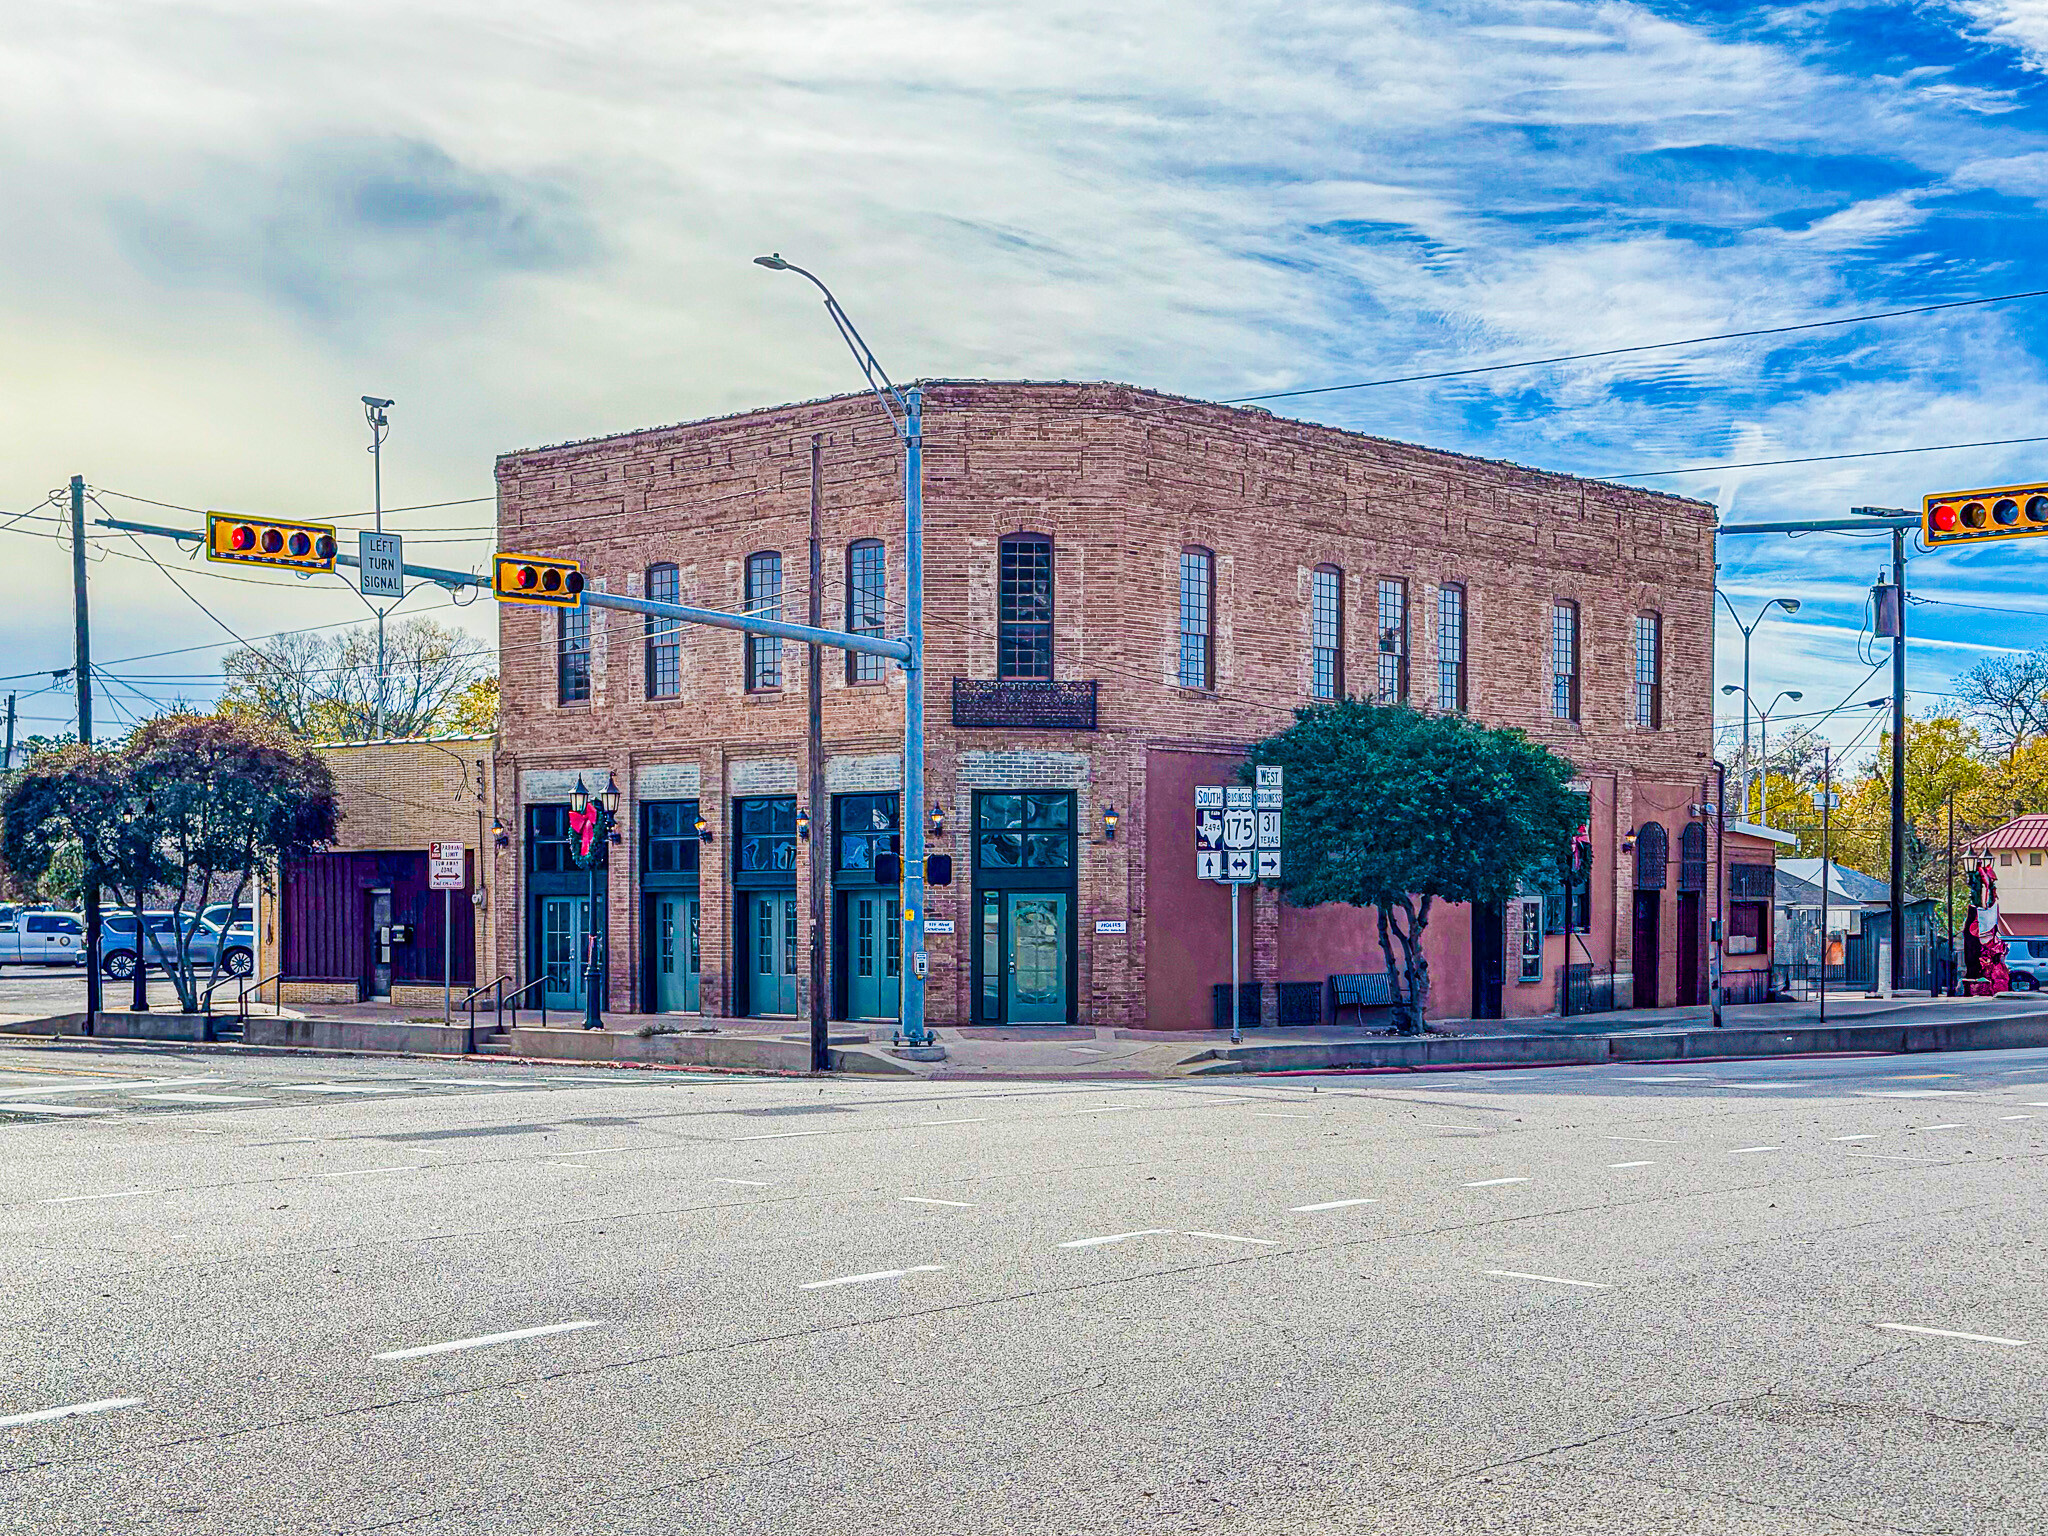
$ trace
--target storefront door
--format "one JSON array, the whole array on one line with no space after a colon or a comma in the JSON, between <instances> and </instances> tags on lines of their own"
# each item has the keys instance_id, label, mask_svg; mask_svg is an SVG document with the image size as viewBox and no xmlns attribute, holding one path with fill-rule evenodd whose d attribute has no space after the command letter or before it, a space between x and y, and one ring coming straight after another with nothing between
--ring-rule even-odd
<instances>
[{"instance_id":1,"label":"storefront door","mask_svg":"<svg viewBox=\"0 0 2048 1536\"><path fill-rule=\"evenodd\" d=\"M1005 1023L1065 1023L1068 1019L1068 896L1063 892L1005 892L1004 905L1008 961L1005 991Z\"/></svg>"},{"instance_id":2,"label":"storefront door","mask_svg":"<svg viewBox=\"0 0 2048 1536\"><path fill-rule=\"evenodd\" d=\"M660 1012L698 1012L700 1007L700 902L698 896L679 893L663 893L652 896L652 955L654 978L654 1010Z\"/></svg>"},{"instance_id":3,"label":"storefront door","mask_svg":"<svg viewBox=\"0 0 2048 1536\"><path fill-rule=\"evenodd\" d=\"M870 1020L898 1018L900 1010L901 938L899 903L896 898L877 891L850 893L846 898L848 922L848 1018Z\"/></svg>"},{"instance_id":4,"label":"storefront door","mask_svg":"<svg viewBox=\"0 0 2048 1536\"><path fill-rule=\"evenodd\" d=\"M590 905L587 898L567 897L546 897L540 901L540 957L546 980L541 989L547 1008L571 1011L585 1007L584 973L587 960L586 948L590 931Z\"/></svg>"},{"instance_id":5,"label":"storefront door","mask_svg":"<svg viewBox=\"0 0 2048 1536\"><path fill-rule=\"evenodd\" d=\"M749 1015L754 1016L794 1016L798 1011L798 975L800 940L797 898L793 892L756 892L747 897L750 955Z\"/></svg>"}]
</instances>

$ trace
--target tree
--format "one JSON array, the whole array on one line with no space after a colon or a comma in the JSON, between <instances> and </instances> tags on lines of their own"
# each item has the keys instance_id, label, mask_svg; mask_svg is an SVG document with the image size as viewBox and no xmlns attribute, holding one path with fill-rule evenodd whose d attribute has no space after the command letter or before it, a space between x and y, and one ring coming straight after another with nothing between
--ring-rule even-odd
<instances>
[{"instance_id":1,"label":"tree","mask_svg":"<svg viewBox=\"0 0 2048 1536\"><path fill-rule=\"evenodd\" d=\"M1568 788L1573 766L1516 730L1485 728L1463 717L1351 700L1297 710L1294 725L1251 748L1244 776L1263 763L1285 767L1287 813L1280 894L1293 906L1335 902L1373 909L1398 1030L1412 1034L1422 1029L1430 982L1422 940L1435 901L1499 904L1513 897L1527 877L1550 880L1568 859L1574 832L1585 819L1585 801Z\"/></svg>"},{"instance_id":2,"label":"tree","mask_svg":"<svg viewBox=\"0 0 2048 1536\"><path fill-rule=\"evenodd\" d=\"M1955 691L1966 713L1981 723L2009 757L2026 741L2048 727L2048 646L2021 653L2010 653L1981 662L1956 680Z\"/></svg>"},{"instance_id":3,"label":"tree","mask_svg":"<svg viewBox=\"0 0 2048 1536\"><path fill-rule=\"evenodd\" d=\"M500 702L500 682L494 674L475 679L459 692L444 712L444 724L449 732L468 735L488 735L496 733Z\"/></svg>"},{"instance_id":4,"label":"tree","mask_svg":"<svg viewBox=\"0 0 2048 1536\"><path fill-rule=\"evenodd\" d=\"M324 760L277 732L234 716L159 715L140 726L120 749L70 747L40 760L16 779L0 802L0 856L18 879L41 880L68 845L88 852L117 905L137 913L156 900L174 912L172 936L149 935L155 958L170 973L185 1012L199 1011L202 994L191 953L192 925L183 920L226 889L230 903L241 904L255 869L335 838L338 816L332 779ZM219 977L217 954L207 992Z\"/></svg>"},{"instance_id":5,"label":"tree","mask_svg":"<svg viewBox=\"0 0 2048 1536\"><path fill-rule=\"evenodd\" d=\"M228 652L222 662L225 681L220 710L263 723L299 740L362 740L377 730L377 651L374 625L336 633L293 632ZM382 734L392 738L428 735L461 728L457 721L474 719L479 706L469 693L486 678L487 646L466 632L421 616L387 628Z\"/></svg>"}]
</instances>

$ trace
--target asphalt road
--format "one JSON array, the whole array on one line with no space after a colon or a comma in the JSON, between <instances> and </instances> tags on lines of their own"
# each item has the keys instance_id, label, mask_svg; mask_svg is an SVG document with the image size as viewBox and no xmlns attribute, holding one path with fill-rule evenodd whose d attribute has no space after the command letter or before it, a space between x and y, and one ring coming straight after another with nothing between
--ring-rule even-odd
<instances>
[{"instance_id":1,"label":"asphalt road","mask_svg":"<svg viewBox=\"0 0 2048 1536\"><path fill-rule=\"evenodd\" d=\"M233 1533L1130 1532L2012 1533L2048 1529L2048 1230L2040 1194L2048 1133L2048 1052L1209 1083L1003 1084L856 1083L12 1045L0 1050L0 1531Z\"/></svg>"}]
</instances>

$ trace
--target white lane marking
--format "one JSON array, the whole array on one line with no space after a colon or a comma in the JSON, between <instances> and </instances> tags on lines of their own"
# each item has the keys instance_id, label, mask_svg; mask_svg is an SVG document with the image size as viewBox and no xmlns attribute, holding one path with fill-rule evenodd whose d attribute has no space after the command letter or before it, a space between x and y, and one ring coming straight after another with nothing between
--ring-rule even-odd
<instances>
[{"instance_id":1,"label":"white lane marking","mask_svg":"<svg viewBox=\"0 0 2048 1536\"><path fill-rule=\"evenodd\" d=\"M1115 1112L1137 1109L1142 1106L1130 1105L1109 1105L1082 1109L1072 1112L1077 1115L1082 1115Z\"/></svg>"},{"instance_id":2,"label":"white lane marking","mask_svg":"<svg viewBox=\"0 0 2048 1536\"><path fill-rule=\"evenodd\" d=\"M2004 1121L2029 1120L2035 1118L2030 1115L2016 1114L1999 1116L1999 1118Z\"/></svg>"},{"instance_id":3,"label":"white lane marking","mask_svg":"<svg viewBox=\"0 0 2048 1536\"><path fill-rule=\"evenodd\" d=\"M1132 1238L1148 1235L1171 1235L1171 1229L1139 1229L1123 1233L1099 1236L1061 1242L1056 1246L1066 1249L1077 1249L1119 1243Z\"/></svg>"},{"instance_id":4,"label":"white lane marking","mask_svg":"<svg viewBox=\"0 0 2048 1536\"><path fill-rule=\"evenodd\" d=\"M1530 1181L1530 1176L1511 1176L1468 1182L1461 1187L1470 1188L1480 1188L1519 1183Z\"/></svg>"},{"instance_id":5,"label":"white lane marking","mask_svg":"<svg viewBox=\"0 0 2048 1536\"><path fill-rule=\"evenodd\" d=\"M1574 1287L1594 1289L1607 1289L1614 1288L1609 1284L1532 1273L1500 1270L1488 1270L1483 1273L1490 1276L1522 1279Z\"/></svg>"},{"instance_id":6,"label":"white lane marking","mask_svg":"<svg viewBox=\"0 0 2048 1536\"><path fill-rule=\"evenodd\" d=\"M1626 1161L1608 1165L1609 1169L1623 1169L1636 1168L1655 1165L1653 1160L1643 1160L1639 1161Z\"/></svg>"},{"instance_id":7,"label":"white lane marking","mask_svg":"<svg viewBox=\"0 0 2048 1536\"><path fill-rule=\"evenodd\" d=\"M1904 1154L1885 1154L1867 1151L1859 1148L1848 1150L1845 1155L1850 1155L1883 1160L1896 1160L1925 1162L1927 1159Z\"/></svg>"},{"instance_id":8,"label":"white lane marking","mask_svg":"<svg viewBox=\"0 0 2048 1536\"><path fill-rule=\"evenodd\" d=\"M1773 1089L1799 1087L1801 1083L1788 1081L1725 1081L1716 1085L1725 1088L1750 1089Z\"/></svg>"},{"instance_id":9,"label":"white lane marking","mask_svg":"<svg viewBox=\"0 0 2048 1536\"><path fill-rule=\"evenodd\" d=\"M1278 1245L1278 1240L1261 1239L1233 1234L1201 1231L1187 1231L1183 1235L1238 1243L1264 1245Z\"/></svg>"},{"instance_id":10,"label":"white lane marking","mask_svg":"<svg viewBox=\"0 0 2048 1536\"><path fill-rule=\"evenodd\" d=\"M1419 1126L1467 1131L1484 1131L1492 1128L1456 1124L1441 1122L1416 1122Z\"/></svg>"},{"instance_id":11,"label":"white lane marking","mask_svg":"<svg viewBox=\"0 0 2048 1536\"><path fill-rule=\"evenodd\" d=\"M1102 1048L1079 1046L1067 1047L1071 1052L1093 1054L1109 1054L1110 1052Z\"/></svg>"},{"instance_id":12,"label":"white lane marking","mask_svg":"<svg viewBox=\"0 0 2048 1536\"><path fill-rule=\"evenodd\" d=\"M201 1076L159 1080L108 1080L77 1083L50 1083L34 1087L0 1089L0 1098L23 1098L98 1092L126 1091L199 1085L222 1081L219 1077Z\"/></svg>"},{"instance_id":13,"label":"white lane marking","mask_svg":"<svg viewBox=\"0 0 2048 1536\"><path fill-rule=\"evenodd\" d=\"M660 1150L660 1147L636 1146L623 1146L582 1149L564 1149L555 1154L562 1157L575 1158L597 1155L637 1151Z\"/></svg>"},{"instance_id":14,"label":"white lane marking","mask_svg":"<svg viewBox=\"0 0 2048 1536\"><path fill-rule=\"evenodd\" d=\"M193 1104L240 1104L269 1102L259 1097L195 1092L175 1092L134 1093L129 1096L137 1099L158 1102Z\"/></svg>"},{"instance_id":15,"label":"white lane marking","mask_svg":"<svg viewBox=\"0 0 2048 1536\"><path fill-rule=\"evenodd\" d=\"M1696 1083L1708 1085L1719 1085L1710 1077L1698 1074L1650 1076L1620 1076L1619 1081L1650 1084L1686 1083Z\"/></svg>"},{"instance_id":16,"label":"white lane marking","mask_svg":"<svg viewBox=\"0 0 2048 1536\"><path fill-rule=\"evenodd\" d=\"M1615 1141L1662 1145L1683 1145L1681 1141L1671 1139L1659 1138L1640 1137L1608 1134L1600 1138Z\"/></svg>"},{"instance_id":17,"label":"white lane marking","mask_svg":"<svg viewBox=\"0 0 2048 1536\"><path fill-rule=\"evenodd\" d=\"M1251 1112L1249 1117L1262 1118L1316 1118L1315 1116L1307 1114L1284 1112Z\"/></svg>"},{"instance_id":18,"label":"white lane marking","mask_svg":"<svg viewBox=\"0 0 2048 1536\"><path fill-rule=\"evenodd\" d=\"M386 1361L400 1361L438 1354L461 1351L531 1338L599 1327L604 1320L577 1320L569 1322L518 1330L378 1353L371 1358Z\"/></svg>"},{"instance_id":19,"label":"white lane marking","mask_svg":"<svg viewBox=\"0 0 2048 1536\"><path fill-rule=\"evenodd\" d=\"M86 1402L30 1412L0 1418L0 1428L8 1428L103 1412L140 1405L145 1401L139 1398L118 1398Z\"/></svg>"},{"instance_id":20,"label":"white lane marking","mask_svg":"<svg viewBox=\"0 0 2048 1536\"><path fill-rule=\"evenodd\" d=\"M799 1289L814 1290L853 1284L868 1283L901 1278L912 1274L943 1271L946 1265L929 1264L841 1277L802 1284Z\"/></svg>"},{"instance_id":21,"label":"white lane marking","mask_svg":"<svg viewBox=\"0 0 2048 1536\"><path fill-rule=\"evenodd\" d=\"M1877 1133L1859 1133L1833 1137L1829 1140L1836 1142L1853 1142L1873 1139L1877 1139Z\"/></svg>"},{"instance_id":22,"label":"white lane marking","mask_svg":"<svg viewBox=\"0 0 2048 1536\"><path fill-rule=\"evenodd\" d=\"M284 1091L335 1094L364 1094L400 1091L410 1091L411 1084L394 1081L383 1085L357 1084L292 1084L278 1085L277 1091Z\"/></svg>"},{"instance_id":23,"label":"white lane marking","mask_svg":"<svg viewBox=\"0 0 2048 1536\"><path fill-rule=\"evenodd\" d=\"M1781 1147L1760 1145L1731 1149L1733 1154L1741 1154L1781 1151Z\"/></svg>"},{"instance_id":24,"label":"white lane marking","mask_svg":"<svg viewBox=\"0 0 2048 1536\"><path fill-rule=\"evenodd\" d=\"M422 1165L391 1165L385 1166L324 1172L318 1176L330 1178L339 1178L412 1171L419 1171Z\"/></svg>"},{"instance_id":25,"label":"white lane marking","mask_svg":"<svg viewBox=\"0 0 2048 1536\"><path fill-rule=\"evenodd\" d=\"M968 1117L964 1118L926 1121L915 1123L920 1127L943 1126L976 1123L985 1123L989 1117Z\"/></svg>"},{"instance_id":26,"label":"white lane marking","mask_svg":"<svg viewBox=\"0 0 2048 1536\"><path fill-rule=\"evenodd\" d=\"M1964 1128L1961 1123L1944 1123L1929 1126L1914 1128L1920 1131L1935 1131L1959 1128Z\"/></svg>"},{"instance_id":27,"label":"white lane marking","mask_svg":"<svg viewBox=\"0 0 2048 1536\"><path fill-rule=\"evenodd\" d=\"M105 1193L42 1198L38 1203L58 1204L75 1203L138 1197L157 1193L148 1189L132 1189Z\"/></svg>"},{"instance_id":28,"label":"white lane marking","mask_svg":"<svg viewBox=\"0 0 2048 1536\"><path fill-rule=\"evenodd\" d=\"M1319 1203L1301 1205L1289 1209L1293 1213L1317 1212L1378 1203L1377 1198L1351 1198Z\"/></svg>"},{"instance_id":29,"label":"white lane marking","mask_svg":"<svg viewBox=\"0 0 2048 1536\"><path fill-rule=\"evenodd\" d=\"M106 1109L81 1106L23 1102L0 1103L0 1112L27 1114L41 1114L70 1117L99 1115L112 1112Z\"/></svg>"},{"instance_id":30,"label":"white lane marking","mask_svg":"<svg viewBox=\"0 0 2048 1536\"><path fill-rule=\"evenodd\" d=\"M2048 1101L2027 1101L2027 1107L2034 1108L2048 1108Z\"/></svg>"},{"instance_id":31,"label":"white lane marking","mask_svg":"<svg viewBox=\"0 0 2048 1536\"><path fill-rule=\"evenodd\" d=\"M975 1203L932 1197L915 1197L907 1196L898 1198L902 1202L961 1208L975 1208Z\"/></svg>"},{"instance_id":32,"label":"white lane marking","mask_svg":"<svg viewBox=\"0 0 2048 1536\"><path fill-rule=\"evenodd\" d=\"M835 1127L831 1130L812 1130L775 1133L765 1133L753 1134L731 1138L734 1142L747 1142L770 1139L787 1139L836 1133L839 1128Z\"/></svg>"},{"instance_id":33,"label":"white lane marking","mask_svg":"<svg viewBox=\"0 0 2048 1536\"><path fill-rule=\"evenodd\" d=\"M1969 1096L1965 1091L1920 1089L1921 1090L1854 1090L1858 1096L1903 1099L1950 1096Z\"/></svg>"},{"instance_id":34,"label":"white lane marking","mask_svg":"<svg viewBox=\"0 0 2048 1536\"><path fill-rule=\"evenodd\" d=\"M438 1086L527 1088L537 1086L526 1081L441 1078L422 1078L409 1081L420 1084Z\"/></svg>"},{"instance_id":35,"label":"white lane marking","mask_svg":"<svg viewBox=\"0 0 2048 1536\"><path fill-rule=\"evenodd\" d=\"M718 1182L736 1185L759 1187L769 1187L768 1181L726 1177L713 1178L712 1182Z\"/></svg>"},{"instance_id":36,"label":"white lane marking","mask_svg":"<svg viewBox=\"0 0 2048 1536\"><path fill-rule=\"evenodd\" d=\"M2031 1341L1994 1336L1989 1336L1943 1329L1898 1323L1879 1323L1874 1325L1879 1328L1919 1335L1948 1338L2016 1347L2026 1347Z\"/></svg>"}]
</instances>

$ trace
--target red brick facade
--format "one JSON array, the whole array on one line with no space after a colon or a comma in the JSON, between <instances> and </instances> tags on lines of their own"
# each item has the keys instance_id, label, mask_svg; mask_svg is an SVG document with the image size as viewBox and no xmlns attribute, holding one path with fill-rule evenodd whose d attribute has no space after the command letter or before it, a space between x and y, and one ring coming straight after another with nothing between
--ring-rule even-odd
<instances>
[{"instance_id":1,"label":"red brick facade","mask_svg":"<svg viewBox=\"0 0 2048 1536\"><path fill-rule=\"evenodd\" d=\"M1680 839L1709 796L1714 515L1704 503L1475 459L1117 385L939 383L924 387L927 607L928 799L942 807L957 883L930 893L929 917L955 926L930 938L932 1022L981 1019L974 956L980 939L973 825L978 793L1029 788L1073 792L1070 1016L1078 1022L1159 1029L1209 1025L1211 985L1228 980L1226 897L1194 878L1191 785L1223 779L1241 748L1285 723L1310 694L1314 570L1341 571L1345 686L1370 694L1379 662L1377 606L1382 579L1406 582L1410 697L1437 702L1439 591L1464 588L1467 709L1485 723L1521 727L1577 763L1590 795L1593 875L1589 932L1546 938L1540 979L1522 985L1511 933L1501 1007L1512 1016L1552 1012L1565 953L1599 973L1630 973L1638 904L1622 835L1654 819L1668 834L1670 876L1658 907L1659 1002L1678 1001ZM748 692L741 636L700 627L680 635L678 695L650 700L641 619L592 609L589 700L559 704L557 614L507 605L501 612L503 706L499 769L514 846L498 856L495 970L534 975L534 913L522 871L527 805L560 802L580 772L594 790L616 776L625 841L610 873L610 1007L651 1008L637 875L640 799L696 799L709 829L700 881L702 1010L719 1015L734 1008L733 797L792 794L813 812L816 835L795 847L798 882L831 845L804 779L805 651L785 645L781 689ZM901 632L902 450L871 398L847 397L506 455L498 463L502 548L578 557L594 587L640 595L648 566L673 561L681 602L740 609L749 554L780 551L785 619L805 620L812 435L823 438L823 622L844 622L849 544L875 538L886 548L890 631ZM997 677L999 541L1024 531L1054 542L1053 668L1057 679L1097 683L1098 730L955 728L952 680ZM1245 979L1320 983L1331 973L1382 969L1366 913L1288 910L1261 890L1244 907ZM842 652L823 656L828 793L898 788L903 674L854 684ZM1179 685L1180 557L1189 547L1213 555L1210 686ZM1462 1017L1474 1008L1470 914L1454 907L1432 921L1433 1015ZM1578 605L1578 721L1554 718L1551 629L1555 603ZM1635 725L1636 618L1661 616L1660 725ZM1109 841L1102 815L1113 804L1122 829Z\"/></svg>"}]
</instances>

